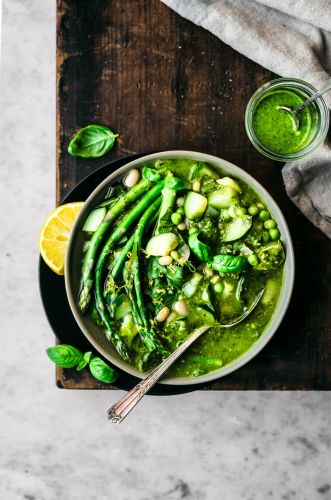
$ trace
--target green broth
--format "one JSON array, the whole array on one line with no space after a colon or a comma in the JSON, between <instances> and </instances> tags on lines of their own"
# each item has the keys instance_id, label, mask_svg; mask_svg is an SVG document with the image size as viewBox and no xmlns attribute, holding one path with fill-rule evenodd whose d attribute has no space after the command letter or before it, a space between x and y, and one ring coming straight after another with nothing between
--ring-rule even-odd
<instances>
[{"instance_id":1,"label":"green broth","mask_svg":"<svg viewBox=\"0 0 331 500\"><path fill-rule=\"evenodd\" d=\"M267 279L273 279L276 285L275 292L268 303L260 303L250 316L242 323L236 326L229 328L214 328L202 336L181 358L168 372L168 376L182 377L199 376L215 370L230 364L240 357L251 348L263 333L272 316L278 300L282 281L282 270L268 276L270 278L261 279L260 283L261 287L265 286ZM199 357L204 359L199 360Z\"/></svg>"},{"instance_id":2,"label":"green broth","mask_svg":"<svg viewBox=\"0 0 331 500\"><path fill-rule=\"evenodd\" d=\"M300 113L299 126L298 129L294 117L287 111L279 108L285 106L291 109L295 109L303 103L305 98L290 90L275 90L263 96L256 106L253 116L253 128L256 136L263 145L272 151L278 153L294 153L299 151L305 147L310 141L314 127L314 116L310 107L306 108Z\"/></svg>"},{"instance_id":3,"label":"green broth","mask_svg":"<svg viewBox=\"0 0 331 500\"><path fill-rule=\"evenodd\" d=\"M270 320L277 304L282 283L284 252L276 222L265 203L252 188L242 181L224 172L214 171L211 165L187 159L171 159L158 161L147 166L158 170L165 178L171 176L184 180L183 187L177 192L163 232L175 232L185 245L189 246L189 235L197 233L201 242L209 247L211 255L203 262L191 248L188 262L179 264L175 258L169 267L158 262L159 257L147 257L144 249L155 233L155 222L144 234L139 260L143 298L149 323L165 349L172 353L196 327L212 323L230 324L247 311L261 289L265 289L262 299L252 314L239 324L230 328L214 327L199 339L168 372L168 376L183 377L200 376L230 364L247 352L262 335ZM130 352L130 363L143 372L160 363L160 358L148 349L134 319L134 312L130 305L125 275L121 273L117 279L112 293L118 294L113 323ZM207 207L202 214L193 220L189 220L184 209L178 209L177 201L190 193L197 180L200 195L208 200ZM233 259L239 257L245 264L239 268L219 268L214 258L221 255ZM123 240L109 257L108 268L110 269L127 240ZM178 301L184 301L189 311L188 316L177 314L174 304ZM158 312L166 306L172 313L164 323L157 320ZM186 228L182 230L169 217L176 211ZM102 327L97 311L92 305L93 319ZM238 221L248 223L248 228L236 227ZM192 286L194 277L198 277L198 285ZM129 251L126 264L129 264L132 255ZM116 223L123 221L124 213ZM110 304L114 297L109 294Z\"/></svg>"}]
</instances>

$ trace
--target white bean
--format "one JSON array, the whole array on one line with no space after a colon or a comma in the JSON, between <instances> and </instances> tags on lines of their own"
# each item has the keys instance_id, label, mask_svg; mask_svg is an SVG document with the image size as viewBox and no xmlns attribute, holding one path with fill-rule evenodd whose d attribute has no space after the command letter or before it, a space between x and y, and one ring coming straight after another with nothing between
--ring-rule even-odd
<instances>
[{"instance_id":1,"label":"white bean","mask_svg":"<svg viewBox=\"0 0 331 500\"><path fill-rule=\"evenodd\" d=\"M194 181L192 185L192 190L195 192L200 192L201 188L201 182L197 180L198 181Z\"/></svg>"},{"instance_id":2,"label":"white bean","mask_svg":"<svg viewBox=\"0 0 331 500\"><path fill-rule=\"evenodd\" d=\"M140 174L139 170L135 169L131 169L133 170L130 170L126 177L124 179L124 184L129 188L130 188L137 184L140 178Z\"/></svg>"},{"instance_id":3,"label":"white bean","mask_svg":"<svg viewBox=\"0 0 331 500\"><path fill-rule=\"evenodd\" d=\"M165 306L157 313L156 320L159 322L164 322L168 317L170 313L170 311L169 307Z\"/></svg>"},{"instance_id":4,"label":"white bean","mask_svg":"<svg viewBox=\"0 0 331 500\"><path fill-rule=\"evenodd\" d=\"M159 264L162 265L167 266L173 263L173 259L170 255L168 256L163 256L158 259Z\"/></svg>"},{"instance_id":5,"label":"white bean","mask_svg":"<svg viewBox=\"0 0 331 500\"><path fill-rule=\"evenodd\" d=\"M178 230L183 231L187 229L187 227L185 223L181 223L177 225Z\"/></svg>"},{"instance_id":6,"label":"white bean","mask_svg":"<svg viewBox=\"0 0 331 500\"><path fill-rule=\"evenodd\" d=\"M178 260L179 258L179 253L175 250L174 250L170 252L170 256L175 260Z\"/></svg>"},{"instance_id":7,"label":"white bean","mask_svg":"<svg viewBox=\"0 0 331 500\"><path fill-rule=\"evenodd\" d=\"M171 312L167 318L166 321L169 322L176 320L177 316L175 312Z\"/></svg>"},{"instance_id":8,"label":"white bean","mask_svg":"<svg viewBox=\"0 0 331 500\"><path fill-rule=\"evenodd\" d=\"M211 277L215 274L214 273L212 269L207 267L206 265L204 268L204 272L207 277Z\"/></svg>"},{"instance_id":9,"label":"white bean","mask_svg":"<svg viewBox=\"0 0 331 500\"><path fill-rule=\"evenodd\" d=\"M188 306L186 302L183 300L178 300L173 304L172 309L179 314L183 316L187 316L189 312Z\"/></svg>"},{"instance_id":10,"label":"white bean","mask_svg":"<svg viewBox=\"0 0 331 500\"><path fill-rule=\"evenodd\" d=\"M178 199L177 197L176 204L178 207L182 207L183 206L185 201L184 197L179 197Z\"/></svg>"},{"instance_id":11,"label":"white bean","mask_svg":"<svg viewBox=\"0 0 331 500\"><path fill-rule=\"evenodd\" d=\"M220 279L220 276L218 275L216 275L212 277L211 282L212 284L216 284Z\"/></svg>"}]
</instances>

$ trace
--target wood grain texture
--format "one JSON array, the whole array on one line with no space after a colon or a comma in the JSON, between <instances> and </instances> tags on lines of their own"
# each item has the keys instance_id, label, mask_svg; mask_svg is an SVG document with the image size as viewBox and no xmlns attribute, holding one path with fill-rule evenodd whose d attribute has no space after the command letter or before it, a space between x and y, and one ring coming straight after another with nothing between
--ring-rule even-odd
<instances>
[{"instance_id":1,"label":"wood grain texture","mask_svg":"<svg viewBox=\"0 0 331 500\"><path fill-rule=\"evenodd\" d=\"M255 359L233 374L211 385L212 389L331 389L330 353L331 349L331 242L319 231L307 221L286 196L281 175L281 165L264 158L251 146L244 129L244 112L249 96L263 83L275 77L271 73L243 57L209 33L175 14L157 0L112 0L58 0L57 31L57 185L58 201L81 179L98 167L112 159L135 152L174 149L189 149L213 154L224 158L244 168L266 187L284 212L293 237L297 268L293 298L283 323L270 343ZM65 152L71 136L80 127L89 123L105 124L121 134L117 146L103 158L95 160L74 159ZM86 372L78 374L57 369L57 385L68 388L108 388L93 380Z\"/></svg>"}]
</instances>

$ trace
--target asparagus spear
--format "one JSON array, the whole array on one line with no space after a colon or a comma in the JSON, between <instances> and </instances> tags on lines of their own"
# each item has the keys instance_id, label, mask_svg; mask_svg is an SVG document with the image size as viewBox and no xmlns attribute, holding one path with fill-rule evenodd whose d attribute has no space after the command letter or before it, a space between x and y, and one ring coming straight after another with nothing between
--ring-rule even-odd
<instances>
[{"instance_id":1,"label":"asparagus spear","mask_svg":"<svg viewBox=\"0 0 331 500\"><path fill-rule=\"evenodd\" d=\"M115 280L117 278L121 270L129 252L131 251L134 243L135 233L132 234L132 235L121 250L111 271L111 275ZM158 213L157 213L148 221L146 231L148 231L155 223L158 217Z\"/></svg>"},{"instance_id":2,"label":"asparagus spear","mask_svg":"<svg viewBox=\"0 0 331 500\"><path fill-rule=\"evenodd\" d=\"M104 219L92 237L89 247L84 257L82 268L82 274L80 290L79 305L82 312L85 312L91 300L91 291L93 284L93 270L97 253L101 243L114 220L116 220L123 210L139 198L149 189L152 184L153 183L146 179L142 179L139 183L123 195L108 211Z\"/></svg>"},{"instance_id":3,"label":"asparagus spear","mask_svg":"<svg viewBox=\"0 0 331 500\"><path fill-rule=\"evenodd\" d=\"M143 234L146 227L146 224L155 210L159 207L161 200L157 199L149 208L140 219L134 234L134 243L131 257L133 278L137 304L142 322L145 328L145 334L155 345L154 347L160 352L165 352L150 324L148 320L146 307L144 301L141 283L141 277L139 265L139 254L141 250L142 240Z\"/></svg>"},{"instance_id":4,"label":"asparagus spear","mask_svg":"<svg viewBox=\"0 0 331 500\"><path fill-rule=\"evenodd\" d=\"M131 209L118 225L105 244L97 261L95 272L95 296L97 309L106 329L106 336L112 340L120 355L125 354L126 347L119 337L111 320L106 307L103 295L102 279L108 256L113 249L115 245L121 238L134 222L148 206L159 194L164 186L162 181L157 184L144 195L135 207Z\"/></svg>"},{"instance_id":5,"label":"asparagus spear","mask_svg":"<svg viewBox=\"0 0 331 500\"><path fill-rule=\"evenodd\" d=\"M149 352L153 351L155 348L155 344L146 333L146 332L134 294L134 284L132 268L132 259L129 259L125 264L123 270L123 278L125 285L125 289L128 296L131 302L133 319L135 324L142 339Z\"/></svg>"},{"instance_id":6,"label":"asparagus spear","mask_svg":"<svg viewBox=\"0 0 331 500\"><path fill-rule=\"evenodd\" d=\"M116 258L115 262L111 267L108 273L107 277L105 281L104 294L106 304L111 316L113 317L114 311L113 306L117 296L117 291L116 289L115 280L119 275L123 267L123 265L128 256L129 253L132 249L134 242L135 234L134 231L130 238L122 248ZM158 216L158 211L147 223L146 228L146 232L156 223Z\"/></svg>"}]
</instances>

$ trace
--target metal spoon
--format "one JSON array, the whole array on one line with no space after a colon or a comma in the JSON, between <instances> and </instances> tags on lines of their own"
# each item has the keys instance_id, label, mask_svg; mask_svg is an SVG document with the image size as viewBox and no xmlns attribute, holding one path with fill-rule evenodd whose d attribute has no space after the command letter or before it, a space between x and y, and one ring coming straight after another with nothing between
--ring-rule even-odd
<instances>
[{"instance_id":1,"label":"metal spoon","mask_svg":"<svg viewBox=\"0 0 331 500\"><path fill-rule=\"evenodd\" d=\"M331 90L331 79L330 77L324 84L321 88L321 89L317 91L313 94L305 101L298 107L294 109L294 110L288 107L284 106L278 106L277 110L278 109L282 109L290 113L291 114L295 121L296 128L299 129L300 122L299 121L301 111L308 106L318 98L323 95L323 94L329 90Z\"/></svg>"},{"instance_id":2,"label":"metal spoon","mask_svg":"<svg viewBox=\"0 0 331 500\"><path fill-rule=\"evenodd\" d=\"M264 292L263 288L258 294L246 312L233 322L226 324L215 323L210 325L203 326L194 331L185 341L144 379L140 382L130 391L108 410L108 419L113 423L120 423L160 378L164 373L182 354L185 350L203 334L210 329L216 326L227 328L237 325L245 319L255 308L258 304Z\"/></svg>"}]
</instances>

